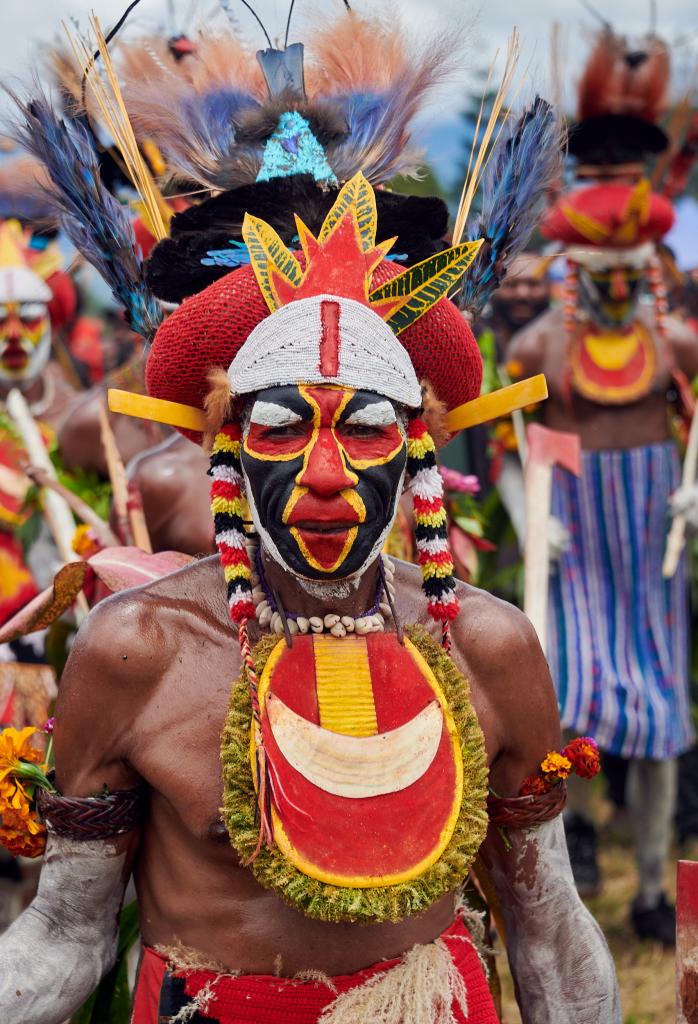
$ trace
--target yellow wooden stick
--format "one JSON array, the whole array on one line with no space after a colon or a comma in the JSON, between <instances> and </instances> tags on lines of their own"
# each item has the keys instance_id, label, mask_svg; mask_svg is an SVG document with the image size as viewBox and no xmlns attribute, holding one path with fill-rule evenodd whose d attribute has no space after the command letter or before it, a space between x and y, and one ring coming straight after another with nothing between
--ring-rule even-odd
<instances>
[{"instance_id":1,"label":"yellow wooden stick","mask_svg":"<svg viewBox=\"0 0 698 1024\"><path fill-rule=\"evenodd\" d=\"M546 399L548 394L545 376L540 374L479 397L456 408L447 415L446 422L448 430L453 433L509 414L514 411ZM207 427L205 413L200 408L115 389L108 389L108 403L111 411L157 422L188 430L204 433Z\"/></svg>"},{"instance_id":2,"label":"yellow wooden stick","mask_svg":"<svg viewBox=\"0 0 698 1024\"><path fill-rule=\"evenodd\" d=\"M448 413L446 419L447 429L453 433L506 415L546 399L548 395L547 384L544 374L539 374L484 395L455 408Z\"/></svg>"},{"instance_id":3,"label":"yellow wooden stick","mask_svg":"<svg viewBox=\"0 0 698 1024\"><path fill-rule=\"evenodd\" d=\"M114 412L203 433L206 429L206 415L200 408L116 389L108 389L109 409Z\"/></svg>"}]
</instances>

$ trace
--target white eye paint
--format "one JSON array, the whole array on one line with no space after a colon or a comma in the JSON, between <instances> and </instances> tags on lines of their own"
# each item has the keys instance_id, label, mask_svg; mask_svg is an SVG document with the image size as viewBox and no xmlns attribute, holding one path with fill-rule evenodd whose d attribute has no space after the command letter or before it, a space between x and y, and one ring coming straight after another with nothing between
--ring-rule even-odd
<instances>
[{"instance_id":1,"label":"white eye paint","mask_svg":"<svg viewBox=\"0 0 698 1024\"><path fill-rule=\"evenodd\" d=\"M378 402L370 404L352 413L345 421L347 425L383 427L393 424L397 421L396 413L392 404L387 401Z\"/></svg>"},{"instance_id":2,"label":"white eye paint","mask_svg":"<svg viewBox=\"0 0 698 1024\"><path fill-rule=\"evenodd\" d=\"M256 400L251 412L250 421L261 426L276 427L289 426L302 420L301 415L282 405L275 403L260 400Z\"/></svg>"},{"instance_id":3,"label":"white eye paint","mask_svg":"<svg viewBox=\"0 0 698 1024\"><path fill-rule=\"evenodd\" d=\"M42 303L23 303L20 307L19 314L22 319L29 320L37 319L46 315L47 309L46 305Z\"/></svg>"}]
</instances>

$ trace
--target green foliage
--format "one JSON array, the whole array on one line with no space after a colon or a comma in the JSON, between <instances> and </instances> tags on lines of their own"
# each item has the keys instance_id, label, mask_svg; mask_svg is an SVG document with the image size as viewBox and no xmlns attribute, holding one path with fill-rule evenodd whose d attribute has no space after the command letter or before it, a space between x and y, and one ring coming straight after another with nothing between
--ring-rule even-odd
<instances>
[{"instance_id":1,"label":"green foliage","mask_svg":"<svg viewBox=\"0 0 698 1024\"><path fill-rule=\"evenodd\" d=\"M478 586L520 607L523 600L523 561L519 556L512 564L501 565L501 551L508 548L518 551L518 542L507 512L496 489L491 490L481 504L481 516L487 525L486 538L496 545L496 550L491 552L480 552L479 560Z\"/></svg>"},{"instance_id":2,"label":"green foliage","mask_svg":"<svg viewBox=\"0 0 698 1024\"><path fill-rule=\"evenodd\" d=\"M121 910L117 958L113 967L102 980L96 990L79 1011L71 1017L70 1024L129 1024L131 1012L131 995L128 983L128 954L138 941L139 931L138 904L135 900Z\"/></svg>"},{"instance_id":3,"label":"green foliage","mask_svg":"<svg viewBox=\"0 0 698 1024\"><path fill-rule=\"evenodd\" d=\"M63 462L58 451L55 447L50 453L59 483L79 497L105 521L109 519L112 493L110 483L101 479L95 471L88 471L79 467L67 468Z\"/></svg>"},{"instance_id":4,"label":"green foliage","mask_svg":"<svg viewBox=\"0 0 698 1024\"><path fill-rule=\"evenodd\" d=\"M437 196L446 199L446 192L432 168L428 165L424 165L420 170L419 177L415 178L399 175L390 180L388 187L389 191L401 194L416 195L426 197Z\"/></svg>"}]
</instances>

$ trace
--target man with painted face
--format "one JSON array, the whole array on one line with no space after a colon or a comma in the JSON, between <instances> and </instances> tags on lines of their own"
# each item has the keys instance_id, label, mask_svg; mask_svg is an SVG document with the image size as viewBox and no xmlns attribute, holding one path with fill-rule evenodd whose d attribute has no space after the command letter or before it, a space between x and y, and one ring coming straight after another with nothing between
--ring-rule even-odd
<instances>
[{"instance_id":1,"label":"man with painted face","mask_svg":"<svg viewBox=\"0 0 698 1024\"><path fill-rule=\"evenodd\" d=\"M540 411L545 426L579 435L583 452L580 478L555 469L553 511L570 533L570 544L551 579L548 654L566 729L592 734L604 751L630 759L627 796L636 837L639 885L631 916L638 935L674 944L674 913L663 895L663 877L669 851L675 797L677 756L692 745L693 734L688 698L688 642L686 573L683 561L671 580L662 577L662 564L668 528L671 496L679 485L680 467L670 428L671 401L691 403L689 383L698 372L698 340L690 329L667 314L665 293L653 245L673 224L672 206L643 180L633 185L616 183L588 186L563 197L549 214L542 232L564 245L569 266L564 307L550 312L513 339L510 354L521 372L545 371L551 397ZM599 883L594 853L594 831L587 799L572 786L568 837L578 884L589 891Z\"/></svg>"},{"instance_id":2,"label":"man with painted face","mask_svg":"<svg viewBox=\"0 0 698 1024\"><path fill-rule=\"evenodd\" d=\"M533 252L524 252L514 261L506 278L493 294L491 302L492 316L488 327L494 332L499 362L505 362L507 349L512 336L547 310L550 303L550 283L546 259Z\"/></svg>"},{"instance_id":3,"label":"man with painted face","mask_svg":"<svg viewBox=\"0 0 698 1024\"><path fill-rule=\"evenodd\" d=\"M5 486L0 487L0 623L5 621L35 595L36 589L32 573L25 562L15 530L25 521L21 468L27 455L4 409L5 399L14 387L22 392L32 413L48 432L63 415L67 403L74 394L57 366L50 362L52 319L60 323L70 314L70 296L74 296L68 279L58 271L59 261L53 246L42 250L30 246L30 234L15 219L0 222L0 463L8 472Z\"/></svg>"},{"instance_id":4,"label":"man with painted face","mask_svg":"<svg viewBox=\"0 0 698 1024\"><path fill-rule=\"evenodd\" d=\"M159 329L145 371L149 393L211 439L211 500L218 554L171 577L97 606L81 633L62 681L55 744L60 794L41 799L51 838L38 899L0 943L0 1007L7 1024L58 1024L86 996L114 956L114 917L129 870L135 871L144 951L135 998L135 1024L194 1013L218 1022L367 1022L382 1017L418 1024L441 1020L496 1024L497 1017L470 934L472 918L453 898L479 848L501 900L523 1019L529 1024L621 1020L614 974L604 939L573 889L559 813L565 792L547 787L537 768L559 741L557 710L545 663L530 626L518 611L453 579L434 444L421 414L420 374L428 377L447 410L476 397L482 366L464 317L439 293L472 259L480 243L466 243L426 261L415 276L384 258L388 245L376 246L374 193L360 175L343 187L316 238L299 222L305 268L263 221L249 216L242 230L253 261L188 299ZM406 479L412 489L421 568L398 563L380 554ZM38 940L45 949L39 978L24 951ZM518 795L526 776L542 785L544 796ZM144 817L138 793L147 788L150 800ZM79 808L84 828L78 840L74 815ZM52 943L58 928L68 941Z\"/></svg>"},{"instance_id":5,"label":"man with painted face","mask_svg":"<svg viewBox=\"0 0 698 1024\"><path fill-rule=\"evenodd\" d=\"M172 235L153 250L148 278L156 296L184 301L162 324L119 210L95 181L88 142L39 99L21 107L25 139L50 167L76 243L89 253L85 193L103 244L98 260L149 343L145 396L115 395L120 410L170 423L209 452L210 491L217 555L194 563L182 572L97 605L82 628L63 676L54 739L57 791L38 798L49 833L41 889L34 904L0 942L0 1017L9 1024L57 1024L72 1014L114 960L117 913L127 875L134 870L144 948L135 995L134 1024L187 1018L230 1024L496 1023L497 1015L474 940L479 928L460 891L479 850L500 898L523 1019L529 1024L587 1024L621 1020L615 975L603 937L573 888L561 823L566 765L593 774L597 754L589 743L546 757L559 742L558 711L542 654L529 623L515 610L455 580L435 448L466 423L480 389L483 366L462 311L446 298L490 235L489 261L469 279L474 313L526 240L542 195L559 170L560 121L547 103L537 99L502 137L494 185L520 180L523 195L483 205L497 210L497 238L485 213L467 242L443 249L446 213L437 202L372 189L402 169L415 104L446 56L438 47L409 47L393 23L343 12L305 45L315 59L304 74L302 45L262 51L248 62L237 38L231 39L230 64L241 83L171 94L172 75L147 93L147 105L175 117L174 169L223 192L173 221ZM412 495L420 566L400 564L381 552L404 485ZM76 161L89 172L66 179L62 169ZM422 380L435 396L422 415ZM214 123L210 102L232 113Z\"/></svg>"},{"instance_id":6,"label":"man with painted face","mask_svg":"<svg viewBox=\"0 0 698 1024\"><path fill-rule=\"evenodd\" d=\"M300 386L259 392L251 409L249 430L242 451L243 470L250 485L250 507L257 530L284 569L297 576L324 580L354 575L380 552L393 519L406 467L406 449L393 405L369 392L349 389Z\"/></svg>"}]
</instances>

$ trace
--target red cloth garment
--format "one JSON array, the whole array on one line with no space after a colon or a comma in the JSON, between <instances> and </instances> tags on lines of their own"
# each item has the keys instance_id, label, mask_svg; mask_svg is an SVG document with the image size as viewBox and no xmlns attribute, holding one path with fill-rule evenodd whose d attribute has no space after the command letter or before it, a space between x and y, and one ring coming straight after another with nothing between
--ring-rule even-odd
<instances>
[{"instance_id":1,"label":"red cloth garment","mask_svg":"<svg viewBox=\"0 0 698 1024\"><path fill-rule=\"evenodd\" d=\"M138 978L132 1024L162 1024L188 1004L209 984L212 997L189 1020L193 1024L315 1024L321 1012L341 994L362 984L379 972L386 971L400 963L398 959L385 961L351 975L337 976L331 979L336 991L317 981L304 982L267 975L222 976L210 971L170 971L165 958L146 946ZM484 972L465 925L460 915L441 936L465 982L468 1004L467 1018L454 1004L453 1011L457 1024L499 1024Z\"/></svg>"}]
</instances>

